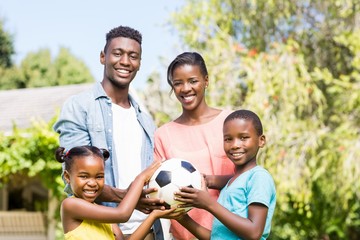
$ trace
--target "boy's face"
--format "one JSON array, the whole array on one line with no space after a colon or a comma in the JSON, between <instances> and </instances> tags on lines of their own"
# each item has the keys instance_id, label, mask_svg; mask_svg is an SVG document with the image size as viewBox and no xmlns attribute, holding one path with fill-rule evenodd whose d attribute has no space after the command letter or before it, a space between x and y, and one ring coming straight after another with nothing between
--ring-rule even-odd
<instances>
[{"instance_id":1,"label":"boy's face","mask_svg":"<svg viewBox=\"0 0 360 240\"><path fill-rule=\"evenodd\" d=\"M224 144L224 150L229 159L234 163L237 168L241 168L242 170L246 170L255 166L256 166L256 156L259 148L263 147L265 144L265 136L263 135L259 136L254 128L253 124L250 120L242 119L233 119L225 123L223 128Z\"/></svg>"},{"instance_id":2,"label":"boy's face","mask_svg":"<svg viewBox=\"0 0 360 240\"><path fill-rule=\"evenodd\" d=\"M98 157L94 156L84 156L82 157L73 158L74 162L70 171L71 172L65 171L64 176L66 180L70 185L73 192L76 197L81 198L89 202L94 202L96 198L100 195L104 186L104 160Z\"/></svg>"}]
</instances>

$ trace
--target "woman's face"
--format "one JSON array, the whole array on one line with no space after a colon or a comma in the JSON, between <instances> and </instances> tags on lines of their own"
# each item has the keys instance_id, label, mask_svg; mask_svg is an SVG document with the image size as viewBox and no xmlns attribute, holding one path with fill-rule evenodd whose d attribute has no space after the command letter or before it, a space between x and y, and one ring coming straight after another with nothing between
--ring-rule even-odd
<instances>
[{"instance_id":1,"label":"woman's face","mask_svg":"<svg viewBox=\"0 0 360 240\"><path fill-rule=\"evenodd\" d=\"M176 67L173 71L172 76L172 83L174 92L177 98L182 105L183 110L187 110L190 111L196 109L200 105L205 103L205 89L208 84L208 76L204 76L201 72L199 66L195 65L190 65L186 64L182 65Z\"/></svg>"}]
</instances>

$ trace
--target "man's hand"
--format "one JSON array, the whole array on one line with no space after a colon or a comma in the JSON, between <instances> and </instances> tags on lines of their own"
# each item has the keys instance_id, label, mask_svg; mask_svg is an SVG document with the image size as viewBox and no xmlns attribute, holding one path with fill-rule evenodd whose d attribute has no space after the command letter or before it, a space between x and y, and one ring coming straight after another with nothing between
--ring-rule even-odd
<instances>
[{"instance_id":1,"label":"man's hand","mask_svg":"<svg viewBox=\"0 0 360 240\"><path fill-rule=\"evenodd\" d=\"M149 198L148 195L149 194L158 190L155 188L147 188L149 189L144 189L136 207L136 209L146 214L148 214L152 211L156 209L163 210L165 210L164 201L164 200L156 198Z\"/></svg>"},{"instance_id":2,"label":"man's hand","mask_svg":"<svg viewBox=\"0 0 360 240\"><path fill-rule=\"evenodd\" d=\"M125 195L127 191L127 189L120 189L106 185L105 184L103 190L101 194L96 200L96 202L115 202L117 203L121 202Z\"/></svg>"}]
</instances>

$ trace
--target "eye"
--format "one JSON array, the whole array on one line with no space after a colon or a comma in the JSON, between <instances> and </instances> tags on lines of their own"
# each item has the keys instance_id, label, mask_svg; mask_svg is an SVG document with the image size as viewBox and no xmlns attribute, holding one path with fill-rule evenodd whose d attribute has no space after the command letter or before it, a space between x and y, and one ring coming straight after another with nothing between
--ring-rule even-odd
<instances>
[{"instance_id":1,"label":"eye","mask_svg":"<svg viewBox=\"0 0 360 240\"><path fill-rule=\"evenodd\" d=\"M195 84L199 81L195 79L191 79L189 82L191 83L189 84Z\"/></svg>"},{"instance_id":2,"label":"eye","mask_svg":"<svg viewBox=\"0 0 360 240\"><path fill-rule=\"evenodd\" d=\"M181 84L181 82L176 81L174 82L173 83L174 88L176 86L180 86Z\"/></svg>"},{"instance_id":3,"label":"eye","mask_svg":"<svg viewBox=\"0 0 360 240\"><path fill-rule=\"evenodd\" d=\"M130 57L132 60L138 60L139 58L137 54L131 54Z\"/></svg>"},{"instance_id":4,"label":"eye","mask_svg":"<svg viewBox=\"0 0 360 240\"><path fill-rule=\"evenodd\" d=\"M230 142L232 139L229 137L224 137L224 142Z\"/></svg>"},{"instance_id":5,"label":"eye","mask_svg":"<svg viewBox=\"0 0 360 240\"><path fill-rule=\"evenodd\" d=\"M121 56L121 53L119 52L114 52L113 55L117 57Z\"/></svg>"},{"instance_id":6,"label":"eye","mask_svg":"<svg viewBox=\"0 0 360 240\"><path fill-rule=\"evenodd\" d=\"M98 180L104 179L104 176L102 175L100 175L96 177Z\"/></svg>"},{"instance_id":7,"label":"eye","mask_svg":"<svg viewBox=\"0 0 360 240\"><path fill-rule=\"evenodd\" d=\"M87 176L85 175L79 175L79 178L83 179L87 179Z\"/></svg>"}]
</instances>

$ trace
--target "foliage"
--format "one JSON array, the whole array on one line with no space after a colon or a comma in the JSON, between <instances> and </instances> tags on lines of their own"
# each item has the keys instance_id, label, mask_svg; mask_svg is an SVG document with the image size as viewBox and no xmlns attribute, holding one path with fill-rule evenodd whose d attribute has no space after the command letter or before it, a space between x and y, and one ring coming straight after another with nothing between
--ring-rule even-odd
<instances>
[{"instance_id":1,"label":"foliage","mask_svg":"<svg viewBox=\"0 0 360 240\"><path fill-rule=\"evenodd\" d=\"M2 70L3 74L0 80L0 89L7 89L22 88L37 87L52 86L83 83L86 82L93 82L94 80L89 70L82 61L79 60L71 54L69 50L61 47L58 55L53 61L49 49L41 49L34 53L31 52L27 54L18 67L15 66L11 68Z\"/></svg>"},{"instance_id":2,"label":"foliage","mask_svg":"<svg viewBox=\"0 0 360 240\"><path fill-rule=\"evenodd\" d=\"M147 83L147 87L144 91L139 93L140 98L142 99L145 104L147 109L154 119L157 126L160 126L169 121L173 119L180 110L180 104L175 99L174 95L170 95L172 93L159 90L162 89L161 85L161 81L160 74L154 72L148 78Z\"/></svg>"},{"instance_id":3,"label":"foliage","mask_svg":"<svg viewBox=\"0 0 360 240\"><path fill-rule=\"evenodd\" d=\"M11 58L14 53L13 38L11 34L5 31L4 27L4 21L0 19L0 68L8 68L12 66L13 65L12 60Z\"/></svg>"},{"instance_id":4,"label":"foliage","mask_svg":"<svg viewBox=\"0 0 360 240\"><path fill-rule=\"evenodd\" d=\"M53 60L49 50L50 49L41 49L36 52L29 52L22 61L19 66L14 65L11 60L12 56L15 52L13 45L13 39L11 35L3 29L4 22L0 20L0 90L35 87L54 86L60 85L75 84L89 82L94 82L94 78L87 67L84 62L75 57L67 48L61 47L57 56Z\"/></svg>"},{"instance_id":5,"label":"foliage","mask_svg":"<svg viewBox=\"0 0 360 240\"><path fill-rule=\"evenodd\" d=\"M44 185L54 193L54 195L60 198L63 193L63 182L61 178L61 164L56 161L54 157L55 151L59 144L58 141L58 135L52 130L52 126L55 120L55 119L47 123L40 120L33 122L32 127L25 129L20 129L14 126L12 135L5 135L0 132L0 164L1 168L0 175L0 180L1 184L10 182L24 180L20 178L26 176L30 178L39 178Z\"/></svg>"},{"instance_id":6,"label":"foliage","mask_svg":"<svg viewBox=\"0 0 360 240\"><path fill-rule=\"evenodd\" d=\"M360 58L360 35L358 21L359 4L355 1L277 1L252 1L216 0L200 1L188 0L183 7L173 14L171 23L178 32L186 50L199 51L204 57L207 63L210 76L210 83L207 93L207 101L214 106L252 109L260 115L263 121L268 142L266 148L261 151L258 162L264 166L273 174L277 187L277 208L273 221L272 239L359 239L360 235L360 166L358 162L360 155L360 122L359 118L360 104ZM176 114L173 108L154 104L159 102L169 105L157 81L149 81L146 103L151 112L157 112L163 107L165 115L154 115L159 123L165 122Z\"/></svg>"}]
</instances>

